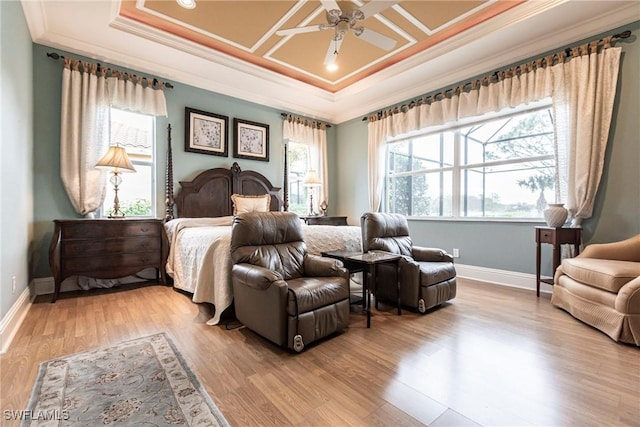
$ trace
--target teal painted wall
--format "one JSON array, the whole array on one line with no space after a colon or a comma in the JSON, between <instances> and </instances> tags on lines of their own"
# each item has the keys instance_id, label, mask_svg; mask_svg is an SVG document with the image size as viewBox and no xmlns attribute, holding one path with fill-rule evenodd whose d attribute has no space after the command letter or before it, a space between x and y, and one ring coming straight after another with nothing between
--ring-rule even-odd
<instances>
[{"instance_id":1,"label":"teal painted wall","mask_svg":"<svg viewBox=\"0 0 640 427\"><path fill-rule=\"evenodd\" d=\"M628 29L633 31L631 39L618 41L616 45L622 47L623 54L614 113L603 178L596 199L593 217L583 223L584 230L583 243L615 241L640 233L640 125L638 113L640 109L640 42L640 21L621 28L608 31L606 35ZM410 220L412 237L416 244L443 248L451 252L453 248L459 248L461 257L456 261L461 264L533 274L535 273L535 243L533 227L545 223L519 222L494 222L439 220ZM338 194L338 204L341 214L349 216L350 223L357 224L361 214L369 209L367 190L367 123L358 118L338 125L337 134L338 159L335 172L338 181L344 184ZM543 245L543 274L550 274L552 267L551 262L550 245ZM549 46L551 52L559 50L557 46ZM590 40L602 35L594 35Z\"/></svg>"},{"instance_id":2,"label":"teal painted wall","mask_svg":"<svg viewBox=\"0 0 640 427\"><path fill-rule=\"evenodd\" d=\"M31 40L20 1L1 1L0 6L0 115L1 119L0 132L0 198L1 202L0 215L0 319L5 316L29 283L29 270L28 255L32 232L33 202L32 194L33 116L33 99L32 78L33 66L31 58ZM13 292L12 277L15 277L16 288Z\"/></svg>"},{"instance_id":3,"label":"teal painted wall","mask_svg":"<svg viewBox=\"0 0 640 427\"><path fill-rule=\"evenodd\" d=\"M604 176L597 199L594 218L585 222L585 242L615 240L640 232L640 201L638 161L640 157L638 148L639 122L637 117L640 82L637 76L640 59L640 45L632 38L630 42L618 42L624 51L618 96ZM51 48L33 44L34 134L33 187L35 195L33 240L30 255L32 277L46 277L51 275L48 265L48 248L55 218L68 218L76 216L63 190L59 176L59 143L60 63L45 57ZM240 160L241 168L257 170L269 177L275 185L282 185L282 156L280 111L234 98L176 83L175 88L166 92L170 117L157 120L157 217L163 217L164 181L164 167L166 148L166 124L171 123L173 129L174 179L177 191L177 181L193 178L198 172L213 167L229 167L234 160L231 156L224 158L184 152L184 107L188 106L224 115L270 124L270 163ZM490 223L459 221L412 220L410 224L417 244L442 247L449 250L456 246L462 252L458 263L527 273L534 273L534 257L533 226L542 223ZM332 127L328 131L328 146L330 185L329 214L348 215L350 224L358 224L360 215L368 209L367 180L367 125L358 118ZM639 22L628 26L638 36Z\"/></svg>"},{"instance_id":4,"label":"teal painted wall","mask_svg":"<svg viewBox=\"0 0 640 427\"><path fill-rule=\"evenodd\" d=\"M171 124L174 171L174 191L178 192L180 180L190 180L204 170L216 167L228 168L236 160L242 169L256 170L268 177L275 186L283 186L283 176L282 111L171 81L175 88L165 90L169 118L158 117L156 121L156 155L157 159L156 178L156 217L164 218L164 184L167 142L167 124ZM51 275L48 263L48 249L53 229L52 219L77 217L62 186L60 178L59 156L61 63L45 56L47 52L55 51L64 56L83 58L66 52L34 43L33 48L35 106L34 118L37 125L35 131L34 180L35 203L34 212L34 236L32 258L34 277L47 277ZM230 129L229 138L230 149L228 158L184 152L184 107L188 107L228 116ZM233 117L270 125L269 162L236 159L232 157L233 132L232 127ZM335 138L335 127L328 129L328 154L332 162L336 159ZM330 191L335 191L335 184L330 172Z\"/></svg>"}]
</instances>

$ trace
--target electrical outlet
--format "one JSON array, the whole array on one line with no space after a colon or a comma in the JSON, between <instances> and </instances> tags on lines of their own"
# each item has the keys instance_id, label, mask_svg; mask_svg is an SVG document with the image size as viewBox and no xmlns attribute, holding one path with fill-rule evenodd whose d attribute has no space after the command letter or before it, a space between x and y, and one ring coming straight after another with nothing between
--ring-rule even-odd
<instances>
[{"instance_id":1,"label":"electrical outlet","mask_svg":"<svg viewBox=\"0 0 640 427\"><path fill-rule=\"evenodd\" d=\"M16 290L16 277L14 276L12 276L12 293L15 294Z\"/></svg>"},{"instance_id":2,"label":"electrical outlet","mask_svg":"<svg viewBox=\"0 0 640 427\"><path fill-rule=\"evenodd\" d=\"M460 257L460 253L458 248L453 248L453 256L454 258L458 258Z\"/></svg>"}]
</instances>

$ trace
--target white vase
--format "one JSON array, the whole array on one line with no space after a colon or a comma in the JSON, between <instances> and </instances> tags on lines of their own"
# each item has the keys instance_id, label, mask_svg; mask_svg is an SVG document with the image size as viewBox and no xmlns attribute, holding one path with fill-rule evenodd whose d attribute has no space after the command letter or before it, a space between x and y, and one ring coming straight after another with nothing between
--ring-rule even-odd
<instances>
[{"instance_id":1,"label":"white vase","mask_svg":"<svg viewBox=\"0 0 640 427\"><path fill-rule=\"evenodd\" d=\"M547 208L544 212L544 217L546 222L549 227L562 227L566 221L568 216L568 212L566 208L564 208L564 204L560 203L550 203Z\"/></svg>"}]
</instances>

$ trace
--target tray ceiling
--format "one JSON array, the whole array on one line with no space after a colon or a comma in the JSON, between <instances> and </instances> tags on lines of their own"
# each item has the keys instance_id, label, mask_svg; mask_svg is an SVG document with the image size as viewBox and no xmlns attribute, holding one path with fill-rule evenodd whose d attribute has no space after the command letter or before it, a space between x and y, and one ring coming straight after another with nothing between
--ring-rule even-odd
<instances>
[{"instance_id":1,"label":"tray ceiling","mask_svg":"<svg viewBox=\"0 0 640 427\"><path fill-rule=\"evenodd\" d=\"M158 0L126 0L121 3L120 15L228 54L256 65L332 92L336 92L364 78L428 48L522 3L524 0L516 1L376 1L388 7L381 12L358 22L358 26L377 32L395 41L395 46L387 51L350 33L346 34L339 48L336 63L339 67L333 71L328 71L323 62L328 49L335 50L334 29L329 29L306 33L282 36L275 34L279 30L327 23L326 10L320 1L214 1L196 0L196 8L184 9L176 1ZM364 5L359 0L336 2L343 12Z\"/></svg>"}]
</instances>

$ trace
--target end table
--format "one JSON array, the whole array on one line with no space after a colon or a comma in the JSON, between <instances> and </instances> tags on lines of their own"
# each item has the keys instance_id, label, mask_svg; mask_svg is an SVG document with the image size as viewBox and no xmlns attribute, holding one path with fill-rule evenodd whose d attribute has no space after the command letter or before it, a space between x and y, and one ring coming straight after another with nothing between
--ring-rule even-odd
<instances>
[{"instance_id":1,"label":"end table","mask_svg":"<svg viewBox=\"0 0 640 427\"><path fill-rule=\"evenodd\" d=\"M573 244L576 255L579 253L581 238L581 228L573 228L555 227L539 226L535 228L536 250L536 296L540 297L540 283L543 282L552 285L554 282L553 277L547 278L541 277L540 269L541 259L541 243L553 244L553 275L561 262L561 244Z\"/></svg>"}]
</instances>

